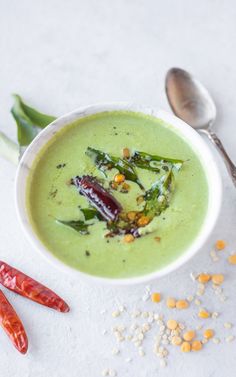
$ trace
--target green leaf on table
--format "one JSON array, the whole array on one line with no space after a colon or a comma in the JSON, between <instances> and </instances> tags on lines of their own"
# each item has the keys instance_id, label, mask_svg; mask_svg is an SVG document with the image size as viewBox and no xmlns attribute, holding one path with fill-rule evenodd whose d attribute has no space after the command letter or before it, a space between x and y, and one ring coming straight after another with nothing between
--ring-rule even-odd
<instances>
[{"instance_id":1,"label":"green leaf on table","mask_svg":"<svg viewBox=\"0 0 236 377\"><path fill-rule=\"evenodd\" d=\"M89 147L88 146L86 153L89 157L93 159L94 162L96 167L106 176L106 170L111 170L109 169L115 168L122 174L124 175L126 179L131 181L137 183L141 189L144 189L143 186L139 180L139 179L134 168L131 163L126 160L122 159L118 157L109 155L109 154L93 148Z\"/></svg>"},{"instance_id":2,"label":"green leaf on table","mask_svg":"<svg viewBox=\"0 0 236 377\"><path fill-rule=\"evenodd\" d=\"M15 99L17 96L17 98L21 104L21 106L26 115L32 122L33 123L40 128L44 128L49 124L56 119L56 117L42 113L24 103L19 95L14 95Z\"/></svg>"},{"instance_id":3,"label":"green leaf on table","mask_svg":"<svg viewBox=\"0 0 236 377\"><path fill-rule=\"evenodd\" d=\"M92 224L87 224L83 221L82 220L72 221L67 221L55 220L59 223L66 226L70 227L75 230L81 234L86 235L84 234L89 234L88 227L88 226Z\"/></svg>"},{"instance_id":4,"label":"green leaf on table","mask_svg":"<svg viewBox=\"0 0 236 377\"><path fill-rule=\"evenodd\" d=\"M19 146L5 135L4 133L0 132L0 156L13 163L16 165L18 164L19 156Z\"/></svg>"},{"instance_id":5,"label":"green leaf on table","mask_svg":"<svg viewBox=\"0 0 236 377\"><path fill-rule=\"evenodd\" d=\"M11 112L17 124L18 132L18 141L20 146L26 146L30 144L39 131L41 129L45 127L54 120L57 119L53 116L47 115L39 112L31 107L25 104L19 95L14 94L14 103Z\"/></svg>"},{"instance_id":6,"label":"green leaf on table","mask_svg":"<svg viewBox=\"0 0 236 377\"><path fill-rule=\"evenodd\" d=\"M149 154L144 152L135 151L133 155L131 157L129 161L139 168L144 169L155 172L159 173L161 168L168 171L169 170L169 166L173 166L176 170L180 169L184 161L183 160L164 157L162 156Z\"/></svg>"}]
</instances>

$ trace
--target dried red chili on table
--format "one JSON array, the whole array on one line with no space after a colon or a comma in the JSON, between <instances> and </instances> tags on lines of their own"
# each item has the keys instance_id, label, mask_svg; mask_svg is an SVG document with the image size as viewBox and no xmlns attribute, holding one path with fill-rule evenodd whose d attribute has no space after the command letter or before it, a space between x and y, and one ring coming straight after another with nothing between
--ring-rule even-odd
<instances>
[{"instance_id":1,"label":"dried red chili on table","mask_svg":"<svg viewBox=\"0 0 236 377\"><path fill-rule=\"evenodd\" d=\"M1 290L0 291L0 324L18 351L24 354L27 352L28 346L28 341L26 333L22 323L14 309Z\"/></svg>"},{"instance_id":2,"label":"dried red chili on table","mask_svg":"<svg viewBox=\"0 0 236 377\"><path fill-rule=\"evenodd\" d=\"M68 312L70 309L66 302L62 299L55 293L51 290L35 280L9 265L2 261L0 261L0 283L5 287L31 300L48 307L56 310L60 312Z\"/></svg>"}]
</instances>

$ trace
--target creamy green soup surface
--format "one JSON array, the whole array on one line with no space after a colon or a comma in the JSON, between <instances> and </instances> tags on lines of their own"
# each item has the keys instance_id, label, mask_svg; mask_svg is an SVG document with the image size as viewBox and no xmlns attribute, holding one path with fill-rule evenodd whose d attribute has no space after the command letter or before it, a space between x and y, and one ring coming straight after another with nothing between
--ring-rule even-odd
<instances>
[{"instance_id":1,"label":"creamy green soup surface","mask_svg":"<svg viewBox=\"0 0 236 377\"><path fill-rule=\"evenodd\" d=\"M27 208L31 223L39 239L53 255L68 265L83 272L101 277L118 278L125 278L144 275L163 268L181 256L198 234L206 214L208 202L208 185L202 165L196 154L180 135L169 125L154 117L128 111L111 111L85 117L63 128L45 145L35 159L27 181ZM105 222L97 219L90 220L87 234L82 234L74 229L59 222L85 220L80 208L92 208L88 201L70 182L72 177L88 175L95 177L108 188L108 181L112 180L117 173L116 169L107 170L107 179L85 153L88 146L121 158L123 149L128 148L130 152L142 151L150 154L185 160L179 171L174 171L175 187L168 206L146 226L139 228L141 237L135 238L133 242L124 242L124 235L116 235L112 237L106 237L108 230ZM145 202L137 204L137 197L142 196L144 191L134 182L125 180L129 187L128 193L109 188L109 191L122 206L125 212L138 211L144 206ZM136 172L145 189L150 189L160 175L155 172L135 167Z\"/></svg>"}]
</instances>

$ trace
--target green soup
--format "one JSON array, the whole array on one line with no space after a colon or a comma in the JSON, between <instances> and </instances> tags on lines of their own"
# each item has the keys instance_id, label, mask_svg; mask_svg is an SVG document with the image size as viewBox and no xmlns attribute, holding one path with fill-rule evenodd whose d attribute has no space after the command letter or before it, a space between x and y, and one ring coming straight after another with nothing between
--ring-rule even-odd
<instances>
[{"instance_id":1,"label":"green soup","mask_svg":"<svg viewBox=\"0 0 236 377\"><path fill-rule=\"evenodd\" d=\"M169 125L158 119L138 113L126 111L114 111L101 113L78 120L60 131L45 145L36 158L30 172L27 184L27 206L30 220L38 237L50 252L56 257L71 267L92 275L113 278L124 278L138 276L150 273L160 269L177 259L193 241L199 232L206 213L208 202L208 186L203 168L196 154L180 135ZM82 234L74 229L59 222L60 221L85 220L80 208L89 208L88 199L79 193L75 186L70 185L71 178L77 176L90 175L97 178L105 184L116 175L117 169L108 170L106 179L85 152L88 146L122 158L122 149L127 148L131 151L144 151L150 154L185 160L179 172L174 172L175 178L175 188L168 207L157 216L146 226L140 230L141 237L135 238L133 242L124 242L125 237L121 235L106 237L108 232L106 222L95 219L89 221L88 234ZM126 181L129 187L128 193L111 189L112 194L122 206L125 211L139 211L142 204L137 204L137 198L143 195L143 190L134 182ZM157 178L157 173L136 166L135 170L146 191L151 188Z\"/></svg>"}]
</instances>

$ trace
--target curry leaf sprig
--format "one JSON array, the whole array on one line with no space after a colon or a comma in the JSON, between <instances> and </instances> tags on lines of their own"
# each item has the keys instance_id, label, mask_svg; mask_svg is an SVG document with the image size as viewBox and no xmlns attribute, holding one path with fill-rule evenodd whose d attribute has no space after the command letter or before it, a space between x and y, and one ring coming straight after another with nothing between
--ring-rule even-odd
<instances>
[{"instance_id":1,"label":"curry leaf sprig","mask_svg":"<svg viewBox=\"0 0 236 377\"><path fill-rule=\"evenodd\" d=\"M40 130L44 128L50 123L56 119L54 116L44 114L39 112L33 108L25 104L19 95L14 94L14 103L11 112L17 124L17 128L18 142L20 146L28 146Z\"/></svg>"},{"instance_id":2,"label":"curry leaf sprig","mask_svg":"<svg viewBox=\"0 0 236 377\"><path fill-rule=\"evenodd\" d=\"M17 165L19 158L19 148L18 144L13 141L4 134L5 133L0 132L0 155L5 159L11 162L16 165Z\"/></svg>"},{"instance_id":3,"label":"curry leaf sprig","mask_svg":"<svg viewBox=\"0 0 236 377\"><path fill-rule=\"evenodd\" d=\"M126 179L134 182L138 184L141 189L145 189L141 183L135 170L135 167L142 169L144 169L158 173L160 173L161 169L165 171L171 171L174 167L177 171L181 168L184 161L180 159L176 159L162 156L149 154L145 152L135 151L131 157L128 160L120 158L90 147L88 147L85 153L93 160L96 167L106 176L106 171L110 169L115 168L122 174L124 175Z\"/></svg>"},{"instance_id":4,"label":"curry leaf sprig","mask_svg":"<svg viewBox=\"0 0 236 377\"><path fill-rule=\"evenodd\" d=\"M184 161L183 160L164 157L162 156L149 154L145 152L135 151L128 162L133 163L136 167L159 173L161 169L165 170L169 170L169 167L173 167L177 170L181 170L180 169Z\"/></svg>"},{"instance_id":5,"label":"curry leaf sprig","mask_svg":"<svg viewBox=\"0 0 236 377\"><path fill-rule=\"evenodd\" d=\"M106 222L107 228L110 232L105 237L113 237L117 235L131 234L135 237L140 237L138 220L143 216L148 217L149 219L148 223L152 221L155 216L159 216L169 205L175 186L175 178L172 169L171 169L160 177L158 179L146 193L143 197L145 201L145 205L142 211L136 211L136 215L134 221L129 221L125 214L117 216L114 221L109 221L104 217L104 213L93 201L89 200L91 206L95 205L95 207L85 208L80 209L84 216L84 221L80 220L74 221L57 221L60 223L72 228L81 234L89 234L88 227L94 224L87 221L97 219L97 220ZM98 182L95 182L95 178L86 176L86 179L90 178L92 183L98 185ZM100 200L98 194L95 199ZM89 192L93 191L92 185Z\"/></svg>"},{"instance_id":6,"label":"curry leaf sprig","mask_svg":"<svg viewBox=\"0 0 236 377\"><path fill-rule=\"evenodd\" d=\"M106 170L111 170L109 169L115 168L122 174L126 177L127 180L137 183L142 190L144 189L143 185L142 185L132 164L126 160L119 157L113 156L109 154L93 148L89 147L88 147L86 151L86 155L93 159L94 162L96 167L106 176Z\"/></svg>"},{"instance_id":7,"label":"curry leaf sprig","mask_svg":"<svg viewBox=\"0 0 236 377\"><path fill-rule=\"evenodd\" d=\"M94 208L82 208L79 210L83 213L84 219L85 220L78 220L64 221L56 219L57 223L67 226L73 229L83 235L88 234L89 234L89 232L88 227L94 224L92 223L87 221L96 219L100 221L104 221L104 219L98 211Z\"/></svg>"},{"instance_id":8,"label":"curry leaf sprig","mask_svg":"<svg viewBox=\"0 0 236 377\"><path fill-rule=\"evenodd\" d=\"M124 175L126 179L135 182L143 188L135 170L135 167L155 172L161 174L151 188L147 190L143 196L145 203L144 208L140 211L136 211L135 219L131 222L124 218L126 216L119 217L114 221L107 223L107 227L110 231L109 235L123 234L129 232L138 236L138 224L140 217L145 216L149 218L148 222L152 221L155 216L158 216L169 206L171 198L175 188L175 178L173 170L180 170L184 161L179 159L168 158L157 155L152 155L145 152L141 152L135 151L128 160L117 157L96 149L88 147L85 153L91 158L92 158L96 167L106 176L106 171L110 169L115 168ZM97 218L98 219L104 221L104 219L99 219L98 213L93 209L81 209L84 214L85 220Z\"/></svg>"},{"instance_id":9,"label":"curry leaf sprig","mask_svg":"<svg viewBox=\"0 0 236 377\"><path fill-rule=\"evenodd\" d=\"M38 133L42 129L54 120L56 119L56 117L49 115L44 114L29 106L25 103L19 95L14 94L14 103L11 112L16 122L17 126L17 134L18 144L13 141L7 137L4 133L0 132L0 156L16 164L18 163L20 155L20 148L25 147L30 144L30 143Z\"/></svg>"},{"instance_id":10,"label":"curry leaf sprig","mask_svg":"<svg viewBox=\"0 0 236 377\"><path fill-rule=\"evenodd\" d=\"M149 190L147 190L144 196L145 206L143 211L145 215L151 218L155 216L159 216L169 205L175 186L175 178L172 170L170 170L155 182Z\"/></svg>"}]
</instances>

